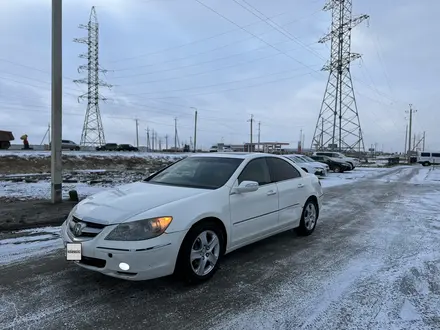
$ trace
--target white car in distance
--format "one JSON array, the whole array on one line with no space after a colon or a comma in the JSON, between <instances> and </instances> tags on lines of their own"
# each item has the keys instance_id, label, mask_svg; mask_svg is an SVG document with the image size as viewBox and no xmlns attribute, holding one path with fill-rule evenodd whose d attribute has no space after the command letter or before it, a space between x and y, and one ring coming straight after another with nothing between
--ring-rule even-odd
<instances>
[{"instance_id":1,"label":"white car in distance","mask_svg":"<svg viewBox=\"0 0 440 330\"><path fill-rule=\"evenodd\" d=\"M175 274L190 282L197 283L208 279L215 273L224 254L281 232L296 228L301 235L309 235L314 231L322 203L323 190L317 177L306 173L292 162L280 156L257 153L218 153L191 155L157 172L143 181L125 185L93 195L81 201L74 207L61 227L61 234L66 247L67 260L87 269L127 280L145 280Z\"/></svg>"},{"instance_id":2,"label":"white car in distance","mask_svg":"<svg viewBox=\"0 0 440 330\"><path fill-rule=\"evenodd\" d=\"M305 155L299 155L300 158L303 159L310 164L314 166L323 168L324 169L324 173L323 176L326 176L330 170L330 167L326 164L318 162L311 158Z\"/></svg>"},{"instance_id":3,"label":"white car in distance","mask_svg":"<svg viewBox=\"0 0 440 330\"><path fill-rule=\"evenodd\" d=\"M284 157L289 159L292 161L302 169L306 172L319 176L325 176L326 172L325 167L321 164L314 164L302 158L302 155L293 154L291 155L284 155Z\"/></svg>"}]
</instances>

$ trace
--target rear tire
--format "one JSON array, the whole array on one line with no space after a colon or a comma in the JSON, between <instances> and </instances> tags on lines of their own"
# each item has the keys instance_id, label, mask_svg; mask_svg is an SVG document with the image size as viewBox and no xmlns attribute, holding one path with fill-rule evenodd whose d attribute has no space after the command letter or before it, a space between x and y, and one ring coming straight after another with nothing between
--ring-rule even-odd
<instances>
[{"instance_id":1,"label":"rear tire","mask_svg":"<svg viewBox=\"0 0 440 330\"><path fill-rule=\"evenodd\" d=\"M342 171L341 167L336 165L335 167L334 165L334 169L333 169L335 173L342 173Z\"/></svg>"},{"instance_id":2,"label":"rear tire","mask_svg":"<svg viewBox=\"0 0 440 330\"><path fill-rule=\"evenodd\" d=\"M304 236L308 236L312 234L316 227L317 222L319 214L319 210L317 204L313 199L309 198L306 202L304 206L301 218L300 225L297 230L298 234Z\"/></svg>"},{"instance_id":3,"label":"rear tire","mask_svg":"<svg viewBox=\"0 0 440 330\"><path fill-rule=\"evenodd\" d=\"M425 162L424 161L423 166L430 166L430 163L429 162Z\"/></svg>"},{"instance_id":4,"label":"rear tire","mask_svg":"<svg viewBox=\"0 0 440 330\"><path fill-rule=\"evenodd\" d=\"M181 246L176 264L176 269L174 274L184 281L190 284L198 284L208 280L215 274L219 267L221 259L224 253L224 236L222 231L217 224L207 221L196 225L188 232Z\"/></svg>"}]
</instances>

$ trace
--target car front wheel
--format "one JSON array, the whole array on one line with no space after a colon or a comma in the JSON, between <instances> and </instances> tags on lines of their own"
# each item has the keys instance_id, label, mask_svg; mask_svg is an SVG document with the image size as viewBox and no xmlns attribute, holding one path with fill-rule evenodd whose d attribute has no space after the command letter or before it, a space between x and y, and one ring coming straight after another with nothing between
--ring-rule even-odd
<instances>
[{"instance_id":1,"label":"car front wheel","mask_svg":"<svg viewBox=\"0 0 440 330\"><path fill-rule=\"evenodd\" d=\"M298 233L303 236L307 236L312 234L316 227L316 225L318 218L318 214L319 212L318 207L315 201L311 199L308 199L304 206L300 223L300 225L298 228Z\"/></svg>"},{"instance_id":2,"label":"car front wheel","mask_svg":"<svg viewBox=\"0 0 440 330\"><path fill-rule=\"evenodd\" d=\"M218 269L220 260L223 254L224 241L222 232L215 223L207 222L195 226L189 231L182 244L179 254L176 267L176 275L180 277L187 282L196 284L210 279Z\"/></svg>"}]
</instances>

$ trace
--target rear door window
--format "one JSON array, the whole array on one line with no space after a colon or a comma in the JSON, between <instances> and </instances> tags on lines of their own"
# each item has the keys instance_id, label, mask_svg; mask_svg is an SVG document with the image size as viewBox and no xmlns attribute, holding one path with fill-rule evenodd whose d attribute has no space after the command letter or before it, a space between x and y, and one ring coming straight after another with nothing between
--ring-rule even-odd
<instances>
[{"instance_id":1,"label":"rear door window","mask_svg":"<svg viewBox=\"0 0 440 330\"><path fill-rule=\"evenodd\" d=\"M272 157L268 157L267 162L269 166L272 182L278 182L297 178L301 177L300 172L294 167L287 162L281 159Z\"/></svg>"}]
</instances>

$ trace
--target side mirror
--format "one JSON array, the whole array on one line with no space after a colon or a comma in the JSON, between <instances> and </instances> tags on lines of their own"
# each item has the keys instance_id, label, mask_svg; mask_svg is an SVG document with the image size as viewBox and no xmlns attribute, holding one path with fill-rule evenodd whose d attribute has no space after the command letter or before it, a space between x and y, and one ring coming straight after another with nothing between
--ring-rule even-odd
<instances>
[{"instance_id":1,"label":"side mirror","mask_svg":"<svg viewBox=\"0 0 440 330\"><path fill-rule=\"evenodd\" d=\"M259 185L258 182L254 181L244 181L240 183L238 187L235 188L235 192L238 193L244 193L256 191L259 189Z\"/></svg>"}]
</instances>

